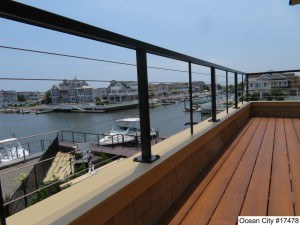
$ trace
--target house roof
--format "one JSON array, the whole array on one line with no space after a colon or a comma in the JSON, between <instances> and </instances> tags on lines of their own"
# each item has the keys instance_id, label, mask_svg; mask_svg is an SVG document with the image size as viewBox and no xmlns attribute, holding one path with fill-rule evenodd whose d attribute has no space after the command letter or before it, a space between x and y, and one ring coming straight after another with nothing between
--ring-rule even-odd
<instances>
[{"instance_id":1,"label":"house roof","mask_svg":"<svg viewBox=\"0 0 300 225\"><path fill-rule=\"evenodd\" d=\"M92 87L88 85L85 85L80 88L84 89L92 89Z\"/></svg>"},{"instance_id":2,"label":"house roof","mask_svg":"<svg viewBox=\"0 0 300 225\"><path fill-rule=\"evenodd\" d=\"M279 73L276 73L272 74L264 74L258 77L257 80L287 80L287 78L283 75Z\"/></svg>"},{"instance_id":3,"label":"house roof","mask_svg":"<svg viewBox=\"0 0 300 225\"><path fill-rule=\"evenodd\" d=\"M281 74L277 73L275 73L273 74L268 76L273 80L280 80L285 79L286 81L287 78Z\"/></svg>"},{"instance_id":4,"label":"house roof","mask_svg":"<svg viewBox=\"0 0 300 225\"><path fill-rule=\"evenodd\" d=\"M270 76L266 75L262 75L258 78L256 79L258 80L271 80Z\"/></svg>"}]
</instances>

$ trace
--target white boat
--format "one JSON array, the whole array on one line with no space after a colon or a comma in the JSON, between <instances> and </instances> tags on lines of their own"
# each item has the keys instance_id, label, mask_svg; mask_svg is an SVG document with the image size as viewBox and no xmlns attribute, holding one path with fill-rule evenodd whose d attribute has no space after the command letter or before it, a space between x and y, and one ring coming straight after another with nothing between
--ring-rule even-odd
<instances>
[{"instance_id":1,"label":"white boat","mask_svg":"<svg viewBox=\"0 0 300 225\"><path fill-rule=\"evenodd\" d=\"M122 119L116 120L117 123L115 127L111 130L109 134L105 135L104 136L104 137L99 140L99 144L103 146L112 145L118 145L138 142L140 139L140 132L139 125L140 119L138 118L126 118ZM153 138L157 137L158 133L158 129L151 129L150 134L151 138Z\"/></svg>"},{"instance_id":2,"label":"white boat","mask_svg":"<svg viewBox=\"0 0 300 225\"><path fill-rule=\"evenodd\" d=\"M4 112L7 113L16 113L20 111L19 109L11 108L7 108L7 110L6 108Z\"/></svg>"},{"instance_id":3,"label":"white boat","mask_svg":"<svg viewBox=\"0 0 300 225\"><path fill-rule=\"evenodd\" d=\"M43 114L53 112L53 109L36 109L36 114Z\"/></svg>"},{"instance_id":4,"label":"white boat","mask_svg":"<svg viewBox=\"0 0 300 225\"><path fill-rule=\"evenodd\" d=\"M30 111L25 109L21 109L20 112L22 114L30 114Z\"/></svg>"},{"instance_id":5,"label":"white boat","mask_svg":"<svg viewBox=\"0 0 300 225\"><path fill-rule=\"evenodd\" d=\"M29 152L23 148L17 138L8 138L10 139L6 139L0 140L0 163L6 162L22 157L29 155Z\"/></svg>"},{"instance_id":6,"label":"white boat","mask_svg":"<svg viewBox=\"0 0 300 225\"><path fill-rule=\"evenodd\" d=\"M184 108L183 112L190 112L190 108L186 108L188 107ZM198 109L196 107L192 107L192 111L196 111Z\"/></svg>"},{"instance_id":7,"label":"white boat","mask_svg":"<svg viewBox=\"0 0 300 225\"><path fill-rule=\"evenodd\" d=\"M158 99L149 99L149 107L152 108L156 107L161 106L161 103L158 102Z\"/></svg>"}]
</instances>

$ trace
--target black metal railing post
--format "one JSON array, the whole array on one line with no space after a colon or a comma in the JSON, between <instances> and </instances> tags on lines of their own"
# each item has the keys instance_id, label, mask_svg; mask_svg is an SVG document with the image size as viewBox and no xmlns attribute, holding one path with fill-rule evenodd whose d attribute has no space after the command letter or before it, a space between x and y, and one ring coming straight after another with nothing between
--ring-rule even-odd
<instances>
[{"instance_id":1,"label":"black metal railing post","mask_svg":"<svg viewBox=\"0 0 300 225\"><path fill-rule=\"evenodd\" d=\"M139 146L139 138L137 133L136 133L135 137L136 145L137 150Z\"/></svg>"},{"instance_id":2,"label":"black metal railing post","mask_svg":"<svg viewBox=\"0 0 300 225\"><path fill-rule=\"evenodd\" d=\"M1 179L0 181L0 213L1 221L1 225L6 225L6 218L5 211L4 202L2 190Z\"/></svg>"},{"instance_id":3,"label":"black metal railing post","mask_svg":"<svg viewBox=\"0 0 300 225\"><path fill-rule=\"evenodd\" d=\"M18 146L15 146L15 150L17 158L19 158L18 150Z\"/></svg>"},{"instance_id":4,"label":"black metal railing post","mask_svg":"<svg viewBox=\"0 0 300 225\"><path fill-rule=\"evenodd\" d=\"M248 99L249 97L249 78L247 74L245 75L246 77L245 76L246 84L246 100L249 101Z\"/></svg>"},{"instance_id":5,"label":"black metal railing post","mask_svg":"<svg viewBox=\"0 0 300 225\"><path fill-rule=\"evenodd\" d=\"M69 161L70 165L69 163L70 167L70 172L73 176L74 173L72 163L72 158L69 158Z\"/></svg>"},{"instance_id":6,"label":"black metal railing post","mask_svg":"<svg viewBox=\"0 0 300 225\"><path fill-rule=\"evenodd\" d=\"M238 108L238 75L236 72L234 75L234 86L235 90L234 92L235 100L235 104L234 108Z\"/></svg>"},{"instance_id":7,"label":"black metal railing post","mask_svg":"<svg viewBox=\"0 0 300 225\"><path fill-rule=\"evenodd\" d=\"M27 143L28 151L29 155L31 152L30 147L30 143Z\"/></svg>"},{"instance_id":8,"label":"black metal railing post","mask_svg":"<svg viewBox=\"0 0 300 225\"><path fill-rule=\"evenodd\" d=\"M72 132L72 142L74 143L75 142L74 137L74 132L72 130L71 134Z\"/></svg>"},{"instance_id":9,"label":"black metal railing post","mask_svg":"<svg viewBox=\"0 0 300 225\"><path fill-rule=\"evenodd\" d=\"M26 160L25 149L23 149L23 160L25 163Z\"/></svg>"},{"instance_id":10,"label":"black metal railing post","mask_svg":"<svg viewBox=\"0 0 300 225\"><path fill-rule=\"evenodd\" d=\"M42 164L44 175L45 178L47 174L46 172L45 163L44 165L45 161L43 161Z\"/></svg>"},{"instance_id":11,"label":"black metal railing post","mask_svg":"<svg viewBox=\"0 0 300 225\"><path fill-rule=\"evenodd\" d=\"M244 102L244 74L242 74L242 91L241 95L242 101L242 105Z\"/></svg>"},{"instance_id":12,"label":"black metal railing post","mask_svg":"<svg viewBox=\"0 0 300 225\"><path fill-rule=\"evenodd\" d=\"M28 205L28 201L27 198L26 194L27 196L26 186L25 182L27 182L27 178L22 181L23 196L26 196L24 197L24 201L25 209Z\"/></svg>"},{"instance_id":13,"label":"black metal railing post","mask_svg":"<svg viewBox=\"0 0 300 225\"><path fill-rule=\"evenodd\" d=\"M39 141L41 142L41 148L43 152L45 150L44 145L44 141L43 140Z\"/></svg>"},{"instance_id":14,"label":"black metal railing post","mask_svg":"<svg viewBox=\"0 0 300 225\"><path fill-rule=\"evenodd\" d=\"M228 71L226 71L226 111L228 115L229 103L228 88Z\"/></svg>"},{"instance_id":15,"label":"black metal railing post","mask_svg":"<svg viewBox=\"0 0 300 225\"><path fill-rule=\"evenodd\" d=\"M140 119L141 137L141 150L142 154L140 157L134 158L134 161L146 163L151 163L160 157L157 155L151 155L151 148L150 127L149 104L148 90L148 86L147 63L147 54L146 50L142 49L136 49L137 67L137 74L138 86L139 108Z\"/></svg>"},{"instance_id":16,"label":"black metal railing post","mask_svg":"<svg viewBox=\"0 0 300 225\"><path fill-rule=\"evenodd\" d=\"M97 142L98 148L100 145L100 143L99 134L97 134Z\"/></svg>"},{"instance_id":17,"label":"black metal railing post","mask_svg":"<svg viewBox=\"0 0 300 225\"><path fill-rule=\"evenodd\" d=\"M192 92L192 75L191 62L188 62L189 76L189 91L190 107L190 131L192 135L193 133L193 107Z\"/></svg>"},{"instance_id":18,"label":"black metal railing post","mask_svg":"<svg viewBox=\"0 0 300 225\"><path fill-rule=\"evenodd\" d=\"M61 141L64 141L63 131L61 131Z\"/></svg>"},{"instance_id":19,"label":"black metal railing post","mask_svg":"<svg viewBox=\"0 0 300 225\"><path fill-rule=\"evenodd\" d=\"M36 191L39 187L39 184L37 174L36 164L34 164L34 169L35 179Z\"/></svg>"},{"instance_id":20,"label":"black metal railing post","mask_svg":"<svg viewBox=\"0 0 300 225\"><path fill-rule=\"evenodd\" d=\"M211 67L211 113L212 119L208 121L213 122L217 122L220 120L217 120L216 116L217 112L216 105L216 77L215 68L213 67Z\"/></svg>"}]
</instances>

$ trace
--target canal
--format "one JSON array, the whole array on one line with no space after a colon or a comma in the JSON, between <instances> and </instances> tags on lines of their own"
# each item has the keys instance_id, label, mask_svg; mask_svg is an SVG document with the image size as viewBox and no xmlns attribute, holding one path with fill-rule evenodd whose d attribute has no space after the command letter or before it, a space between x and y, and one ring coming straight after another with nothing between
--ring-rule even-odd
<instances>
[{"instance_id":1,"label":"canal","mask_svg":"<svg viewBox=\"0 0 300 225\"><path fill-rule=\"evenodd\" d=\"M131 109L114 112L104 113L52 113L35 115L37 114L14 114L0 113L0 139L9 138L14 136L19 138L58 130L69 130L82 132L99 133L108 133L112 128L115 123L115 120L127 117L138 117L138 108L135 109ZM160 132L160 137L167 137L190 127L185 125L185 123L189 122L189 112L183 112L184 107L184 103L172 104L174 105L159 106L154 108L150 108L150 118L151 128L158 128ZM38 142L41 138L49 141L53 140L56 134L54 132L53 134L39 137L31 138L30 141L34 142L34 141ZM198 122L201 121L201 112L194 112L194 121ZM23 143L29 140L22 140ZM35 153L38 150L34 150Z\"/></svg>"}]
</instances>

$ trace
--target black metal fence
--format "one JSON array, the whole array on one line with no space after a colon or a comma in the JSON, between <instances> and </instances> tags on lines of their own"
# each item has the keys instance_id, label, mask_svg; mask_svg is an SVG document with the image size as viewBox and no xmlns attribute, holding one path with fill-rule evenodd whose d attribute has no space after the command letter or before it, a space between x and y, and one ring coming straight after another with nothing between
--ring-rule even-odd
<instances>
[{"instance_id":1,"label":"black metal fence","mask_svg":"<svg viewBox=\"0 0 300 225\"><path fill-rule=\"evenodd\" d=\"M59 133L59 140L64 141L66 141L74 143L79 143L88 142L97 146L104 146L113 148L116 146L121 146L126 147L124 146L133 147L139 147L140 145L140 141L141 137L139 133L125 134L113 134L113 135L101 133L103 134L101 134L85 132L71 131L65 130L61 130ZM158 138L158 133L157 135L153 135L152 138Z\"/></svg>"},{"instance_id":2,"label":"black metal fence","mask_svg":"<svg viewBox=\"0 0 300 225\"><path fill-rule=\"evenodd\" d=\"M211 112L212 122L218 122L216 102L216 71L222 71L226 72L226 77L228 73L234 74L234 107L237 108L240 101L244 101L245 91L247 97L249 89L248 85L244 89L244 82L248 83L248 79L245 72L233 69L209 62L160 47L137 40L96 27L42 10L13 1L4 0L0 2L0 17L24 23L57 31L93 40L131 49L136 52L136 61L138 85L139 107L141 134L141 143L142 153L141 157L136 158L134 161L150 163L158 159L157 155L153 156L151 152L150 123L149 115L148 92L147 54L151 54L181 61L186 62L188 68L190 108L193 106L192 93L192 76L193 72L191 66L193 64L205 67L210 68L211 86L211 99L212 97ZM238 84L238 76L242 76L242 87L239 95ZM191 134L193 134L193 114L191 109L190 113ZM227 103L226 107L228 110L228 81L226 84L226 95ZM87 139L87 136L83 136L83 140ZM99 138L97 135L97 144ZM3 225L6 222L2 221Z\"/></svg>"},{"instance_id":3,"label":"black metal fence","mask_svg":"<svg viewBox=\"0 0 300 225\"><path fill-rule=\"evenodd\" d=\"M99 28L86 24L42 10L19 3L11 1L1 1L1 8L0 15L1 17L45 28L86 38L119 46L126 48L133 49L136 53L138 87L139 101L139 107L141 135L142 156L137 161L145 162L149 163L159 158L158 156L152 156L151 151L151 141L149 136L150 130L149 108L148 99L148 83L147 60L147 54L151 54L181 61L188 63L189 73L189 82L191 85L192 75L191 65L194 64L206 67L211 68L212 109L212 121L216 121L216 107L214 99L215 95L215 70L219 70L226 71L237 74L245 74L243 72L209 62L186 55L137 40ZM193 117L191 112L191 121L193 121ZM191 122L191 134L193 124Z\"/></svg>"},{"instance_id":4,"label":"black metal fence","mask_svg":"<svg viewBox=\"0 0 300 225\"><path fill-rule=\"evenodd\" d=\"M39 162L18 168L5 172L1 174L1 180L8 176L5 180L11 179L12 184L11 187L13 190L18 182L17 188L11 196L3 192L2 188L0 189L1 195L5 194L3 202L3 207L5 210L5 215L6 217L19 211L27 207L30 203L30 198L25 195L39 189L41 184L42 184L47 172L51 166L54 158L59 149L58 142L58 138L56 138L52 143L44 154L40 157ZM24 177L22 178L22 173Z\"/></svg>"},{"instance_id":5,"label":"black metal fence","mask_svg":"<svg viewBox=\"0 0 300 225\"><path fill-rule=\"evenodd\" d=\"M71 185L68 182L77 177L85 173L94 171L96 169L121 158L121 155L116 155L110 156L100 153L101 157L92 155L89 161L82 160L82 151L90 151L91 154L93 150L89 147L82 147L79 149L72 150L67 152L70 156L65 162L64 167L70 168L70 173L62 178L53 176L55 173L48 174L53 164L57 154L60 150L59 143L59 134L38 162L19 167L0 174L2 180L0 180L0 206L2 223L5 224L5 218L50 196ZM3 189L1 181L5 178L6 175L11 179L13 192L13 196L7 195ZM78 152L81 156L76 160ZM52 180L45 179L50 177L51 174Z\"/></svg>"}]
</instances>

